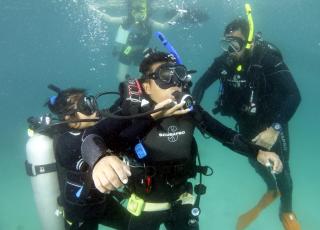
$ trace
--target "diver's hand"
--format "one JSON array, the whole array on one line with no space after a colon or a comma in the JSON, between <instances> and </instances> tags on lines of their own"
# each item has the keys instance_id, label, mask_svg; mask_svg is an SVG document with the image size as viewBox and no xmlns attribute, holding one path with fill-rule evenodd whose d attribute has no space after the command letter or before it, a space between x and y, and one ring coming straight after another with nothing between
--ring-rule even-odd
<instances>
[{"instance_id":1,"label":"diver's hand","mask_svg":"<svg viewBox=\"0 0 320 230\"><path fill-rule=\"evenodd\" d=\"M95 186L100 192L104 193L108 193L121 187L128 182L128 177L132 175L131 174L129 167L124 163L116 156L106 156L102 158L95 164L95 165L92 172L92 176Z\"/></svg>"},{"instance_id":2,"label":"diver's hand","mask_svg":"<svg viewBox=\"0 0 320 230\"><path fill-rule=\"evenodd\" d=\"M256 137L252 139L252 143L253 142L257 145L265 148L269 150L271 149L277 140L280 133L271 127L270 127L265 130L259 133Z\"/></svg>"},{"instance_id":3,"label":"diver's hand","mask_svg":"<svg viewBox=\"0 0 320 230\"><path fill-rule=\"evenodd\" d=\"M257 157L257 161L263 165L271 168L271 172L277 174L282 172L283 166L282 162L277 154L273 152L263 151L264 150L259 150Z\"/></svg>"},{"instance_id":4,"label":"diver's hand","mask_svg":"<svg viewBox=\"0 0 320 230\"><path fill-rule=\"evenodd\" d=\"M166 117L168 117L176 115L182 115L187 113L191 111L191 109L183 109L183 107L185 104L185 102L184 102L177 104L171 99L167 99L157 104L154 109L155 110L162 108L164 108L158 112L154 113L151 114L151 117L155 120Z\"/></svg>"}]
</instances>

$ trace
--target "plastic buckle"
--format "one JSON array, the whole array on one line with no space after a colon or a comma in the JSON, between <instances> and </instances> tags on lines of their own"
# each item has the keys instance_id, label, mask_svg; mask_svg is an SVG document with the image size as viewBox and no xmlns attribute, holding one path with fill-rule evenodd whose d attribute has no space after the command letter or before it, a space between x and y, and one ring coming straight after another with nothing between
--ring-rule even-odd
<instances>
[{"instance_id":1,"label":"plastic buckle","mask_svg":"<svg viewBox=\"0 0 320 230\"><path fill-rule=\"evenodd\" d=\"M33 171L32 163L31 165L26 159L25 164L25 166L26 172L28 176L36 176Z\"/></svg>"},{"instance_id":2,"label":"plastic buckle","mask_svg":"<svg viewBox=\"0 0 320 230\"><path fill-rule=\"evenodd\" d=\"M137 143L139 144L136 144L135 148L135 152L138 158L141 159L142 159L147 156L147 153L142 143Z\"/></svg>"},{"instance_id":3,"label":"plastic buckle","mask_svg":"<svg viewBox=\"0 0 320 230\"><path fill-rule=\"evenodd\" d=\"M132 215L136 216L140 216L144 208L145 202L145 201L134 194L132 194L128 201L127 208L127 209Z\"/></svg>"}]
</instances>

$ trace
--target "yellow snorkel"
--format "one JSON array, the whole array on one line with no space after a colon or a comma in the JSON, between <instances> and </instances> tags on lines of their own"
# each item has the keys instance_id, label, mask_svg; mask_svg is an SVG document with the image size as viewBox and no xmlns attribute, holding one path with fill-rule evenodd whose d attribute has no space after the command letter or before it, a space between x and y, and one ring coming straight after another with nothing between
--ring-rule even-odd
<instances>
[{"instance_id":1,"label":"yellow snorkel","mask_svg":"<svg viewBox=\"0 0 320 230\"><path fill-rule=\"evenodd\" d=\"M249 50L250 50L253 44L254 32L254 26L252 14L252 10L250 4L246 3L245 5L245 9L248 20L249 28L249 32L246 45L245 46L246 49ZM243 66L241 64L237 66L236 69L237 72L241 72L243 70Z\"/></svg>"},{"instance_id":2,"label":"yellow snorkel","mask_svg":"<svg viewBox=\"0 0 320 230\"><path fill-rule=\"evenodd\" d=\"M249 26L249 33L246 46L245 48L248 49L250 49L252 46L254 35L254 26L252 14L252 10L250 4L246 3L248 4L245 4L245 9L248 20Z\"/></svg>"}]
</instances>

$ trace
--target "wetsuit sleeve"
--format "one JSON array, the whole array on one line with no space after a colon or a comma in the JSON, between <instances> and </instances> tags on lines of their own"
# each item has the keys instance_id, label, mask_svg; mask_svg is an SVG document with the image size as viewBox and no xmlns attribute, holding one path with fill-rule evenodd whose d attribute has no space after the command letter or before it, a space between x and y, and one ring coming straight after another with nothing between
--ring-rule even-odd
<instances>
[{"instance_id":1,"label":"wetsuit sleeve","mask_svg":"<svg viewBox=\"0 0 320 230\"><path fill-rule=\"evenodd\" d=\"M114 147L116 138L123 129L125 129L129 122L125 120L119 120L107 118L101 121L94 126L87 128L83 136L83 140L81 146L81 154L85 162L87 162L91 168L92 168L99 159L104 156L108 154L108 150L111 146Z\"/></svg>"},{"instance_id":2,"label":"wetsuit sleeve","mask_svg":"<svg viewBox=\"0 0 320 230\"><path fill-rule=\"evenodd\" d=\"M140 139L154 126L155 122L153 118L150 115L145 117L132 120L132 122L130 126L120 132L119 137L120 141L121 139L121 144L125 146L131 145L138 142L136 140Z\"/></svg>"},{"instance_id":3,"label":"wetsuit sleeve","mask_svg":"<svg viewBox=\"0 0 320 230\"><path fill-rule=\"evenodd\" d=\"M151 117L147 117L143 118L131 120L117 119L110 119L108 118L103 120L96 125L86 130L81 148L81 152L84 159L92 168L98 160L102 157L106 155L110 154L110 150L115 151L120 151L128 147L135 142L141 136L149 130L152 126L154 122Z\"/></svg>"},{"instance_id":4,"label":"wetsuit sleeve","mask_svg":"<svg viewBox=\"0 0 320 230\"><path fill-rule=\"evenodd\" d=\"M200 104L205 92L219 77L219 70L221 67L221 61L222 57L218 57L220 58L215 59L213 63L207 70L200 78L196 83L193 90L192 95L197 104Z\"/></svg>"},{"instance_id":5,"label":"wetsuit sleeve","mask_svg":"<svg viewBox=\"0 0 320 230\"><path fill-rule=\"evenodd\" d=\"M270 54L264 58L263 63L265 73L266 77L266 81L270 83L274 89L275 93L275 96L273 96L273 103L276 103L277 106L275 106L276 110L274 112L273 122L278 123L284 124L288 122L292 117L300 104L301 98L299 90L290 71L287 66L280 57Z\"/></svg>"},{"instance_id":6,"label":"wetsuit sleeve","mask_svg":"<svg viewBox=\"0 0 320 230\"><path fill-rule=\"evenodd\" d=\"M197 126L200 130L202 132L217 140L227 147L236 152L242 155L250 157L256 158L259 150L261 148L247 140L241 135L235 131L225 126L215 119L205 111L199 106L196 106L193 115Z\"/></svg>"}]
</instances>

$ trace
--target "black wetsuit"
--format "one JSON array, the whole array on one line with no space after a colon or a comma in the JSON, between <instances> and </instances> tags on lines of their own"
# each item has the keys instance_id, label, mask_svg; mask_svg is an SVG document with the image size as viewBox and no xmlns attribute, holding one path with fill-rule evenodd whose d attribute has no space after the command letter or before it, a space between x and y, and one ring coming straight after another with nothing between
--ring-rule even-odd
<instances>
[{"instance_id":1,"label":"black wetsuit","mask_svg":"<svg viewBox=\"0 0 320 230\"><path fill-rule=\"evenodd\" d=\"M197 152L197 147L193 135L195 127L199 127L211 136L239 153L250 156L255 159L258 152L258 147L247 142L237 133L232 130L227 128L217 121L199 107L196 107L192 113L180 116L170 117L154 121L150 118L139 119L134 125L128 121L105 119L93 127L88 130L89 134L85 139L82 145L82 150L83 158L92 166L105 152L107 148L125 150L130 157L134 157L133 153L135 144L142 143L147 153L146 157L138 162L145 164L144 168L140 174L135 168L131 168L133 175L129 180L129 188L137 195L147 202L152 202L156 203L169 202L172 204L172 209L164 211L144 212L138 217L132 215L128 229L158 229L162 223L169 229L199 229L198 225L189 225L188 222L190 215L191 205L181 205L177 200L182 193L187 192L192 193L192 188L187 182L188 179L195 176L195 159ZM126 124L120 128L121 124ZM149 181L145 180L149 177Z\"/></svg>"},{"instance_id":2,"label":"black wetsuit","mask_svg":"<svg viewBox=\"0 0 320 230\"><path fill-rule=\"evenodd\" d=\"M65 229L74 230L97 230L99 224L112 227L118 229L127 229L129 214L112 196L103 194L94 188L93 182L91 180L91 173L88 173L88 166L83 160L80 152L83 134L83 131L76 131L71 132L68 131L56 136L54 140L55 152L61 194L59 198L59 203L64 207L65 223ZM79 191L84 184L84 186L81 192Z\"/></svg>"},{"instance_id":3,"label":"black wetsuit","mask_svg":"<svg viewBox=\"0 0 320 230\"><path fill-rule=\"evenodd\" d=\"M270 173L262 166L250 159L250 163L267 184L269 190L273 190L279 188L281 195L281 212L292 212L292 180L290 175L289 162L289 145L288 122L295 112L300 102L300 94L295 82L279 51L273 46L266 42L260 42L255 44L252 54L243 65L242 71L237 71L235 63L230 62L226 53L219 56L199 80L194 87L193 95L196 101L200 103L206 89L217 80L220 80L221 85L220 90L220 96L216 103L217 106L216 111L224 115L233 117L236 121L239 128L240 133L250 140L270 126L277 123L281 124L282 130L276 143L271 150L276 152L280 157L284 166L283 172L276 175L276 182Z\"/></svg>"},{"instance_id":4,"label":"black wetsuit","mask_svg":"<svg viewBox=\"0 0 320 230\"><path fill-rule=\"evenodd\" d=\"M139 23L135 23L132 19L126 19L122 25L124 29L129 31L129 33L126 44L124 44L120 47L118 47L119 51L118 56L119 54L119 62L124 63L122 64L128 65L132 64L137 65L141 62L144 56L143 52L149 43L152 35L152 27L150 22L148 19L143 22ZM117 54L117 51L113 53Z\"/></svg>"}]
</instances>

